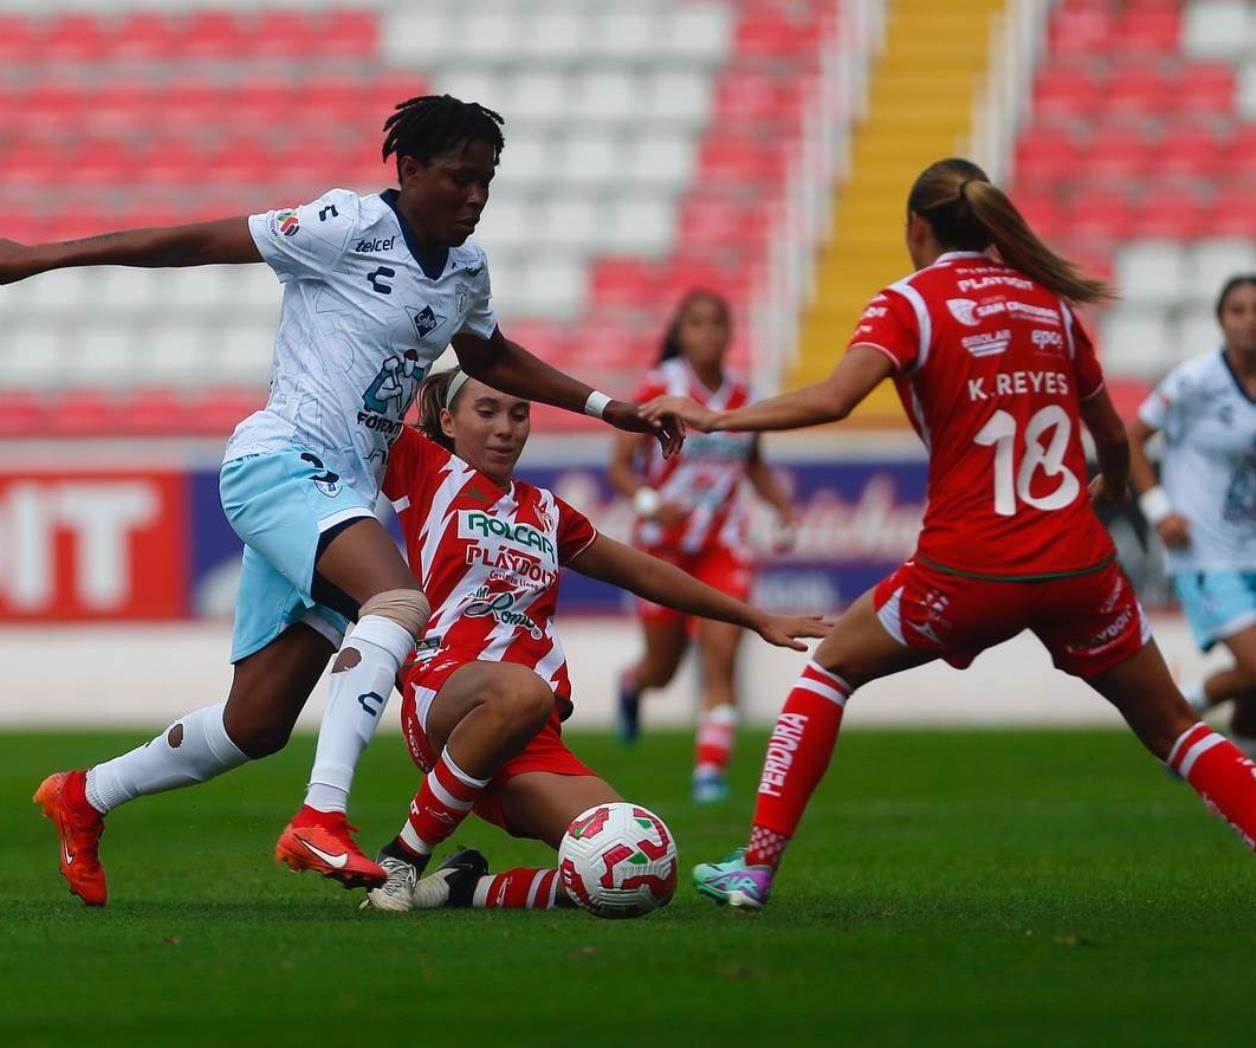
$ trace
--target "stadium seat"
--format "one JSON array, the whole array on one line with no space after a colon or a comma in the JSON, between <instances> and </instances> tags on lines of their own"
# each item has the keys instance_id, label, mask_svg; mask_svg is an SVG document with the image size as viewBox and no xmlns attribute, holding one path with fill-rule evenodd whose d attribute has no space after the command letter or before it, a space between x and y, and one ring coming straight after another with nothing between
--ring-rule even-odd
<instances>
[{"instance_id":1,"label":"stadium seat","mask_svg":"<svg viewBox=\"0 0 1256 1048\"><path fill-rule=\"evenodd\" d=\"M1247 0L1194 0L1186 6L1182 40L1185 52L1190 55L1209 58L1234 58L1249 52L1256 32L1256 19Z\"/></svg>"},{"instance_id":2,"label":"stadium seat","mask_svg":"<svg viewBox=\"0 0 1256 1048\"><path fill-rule=\"evenodd\" d=\"M1224 282L1230 277L1240 273L1256 272L1256 246L1250 239L1207 239L1196 242L1188 250L1185 269L1187 281L1185 290L1190 299L1204 304L1214 299Z\"/></svg>"},{"instance_id":3,"label":"stadium seat","mask_svg":"<svg viewBox=\"0 0 1256 1048\"><path fill-rule=\"evenodd\" d=\"M1160 302L1178 295L1184 278L1184 250L1177 240L1157 241L1130 241L1118 250L1116 258L1116 276L1123 299L1131 303Z\"/></svg>"},{"instance_id":4,"label":"stadium seat","mask_svg":"<svg viewBox=\"0 0 1256 1048\"><path fill-rule=\"evenodd\" d=\"M1140 305L1129 308L1119 307L1109 310L1103 320L1101 330L1101 342L1105 367L1115 375L1156 380L1167 370L1174 356L1164 314Z\"/></svg>"}]
</instances>

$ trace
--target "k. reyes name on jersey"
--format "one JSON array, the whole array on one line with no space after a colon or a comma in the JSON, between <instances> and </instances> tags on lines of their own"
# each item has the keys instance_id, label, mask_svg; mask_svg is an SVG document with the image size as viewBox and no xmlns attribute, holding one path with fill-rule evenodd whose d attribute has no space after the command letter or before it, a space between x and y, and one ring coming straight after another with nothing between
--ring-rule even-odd
<instances>
[{"instance_id":1,"label":"k. reyes name on jersey","mask_svg":"<svg viewBox=\"0 0 1256 1048\"><path fill-rule=\"evenodd\" d=\"M420 658L452 652L464 658L513 662L526 665L547 680L561 699L569 693L565 655L552 626L558 592L559 568L588 547L598 534L586 517L548 491L516 480L505 489L413 429L406 428L394 447L382 488L401 518L409 561L433 608L420 648Z\"/></svg>"},{"instance_id":2,"label":"k. reyes name on jersey","mask_svg":"<svg viewBox=\"0 0 1256 1048\"><path fill-rule=\"evenodd\" d=\"M267 407L240 425L228 448L227 458L274 450L295 442L325 452L347 483L372 500L382 475L389 450L431 364L461 330L487 339L495 327L486 257L471 240L436 259L420 257L414 232L396 206L397 190L363 196L336 188L310 204L250 216L249 227L259 251L285 288Z\"/></svg>"}]
</instances>

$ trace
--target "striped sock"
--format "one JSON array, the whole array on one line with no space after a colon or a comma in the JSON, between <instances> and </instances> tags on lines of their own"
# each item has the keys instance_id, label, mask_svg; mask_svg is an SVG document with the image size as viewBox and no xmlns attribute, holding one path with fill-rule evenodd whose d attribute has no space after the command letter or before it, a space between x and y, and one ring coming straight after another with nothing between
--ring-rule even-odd
<instances>
[{"instance_id":1,"label":"striped sock","mask_svg":"<svg viewBox=\"0 0 1256 1048\"><path fill-rule=\"evenodd\" d=\"M769 742L757 795L752 831L744 861L749 865L778 866L788 842L794 834L811 795L825 773L837 740L845 703L853 689L842 678L811 661L795 683L778 718Z\"/></svg>"},{"instance_id":2,"label":"striped sock","mask_svg":"<svg viewBox=\"0 0 1256 1048\"><path fill-rule=\"evenodd\" d=\"M696 743L695 770L698 774L714 772L722 774L728 766L732 752L737 716L736 708L730 704L724 704L702 712L699 717Z\"/></svg>"},{"instance_id":3,"label":"striped sock","mask_svg":"<svg viewBox=\"0 0 1256 1048\"><path fill-rule=\"evenodd\" d=\"M561 892L558 869L513 868L496 874L480 878L473 892L472 906L476 908L529 909L550 909L564 904L564 897Z\"/></svg>"},{"instance_id":4,"label":"striped sock","mask_svg":"<svg viewBox=\"0 0 1256 1048\"><path fill-rule=\"evenodd\" d=\"M428 856L438 845L449 837L470 811L490 780L474 778L461 769L453 759L447 747L426 777L411 803L407 820L398 837L401 844L416 856Z\"/></svg>"},{"instance_id":5,"label":"striped sock","mask_svg":"<svg viewBox=\"0 0 1256 1048\"><path fill-rule=\"evenodd\" d=\"M1195 789L1207 807L1222 816L1239 835L1250 849L1256 851L1256 764L1223 736L1204 723L1197 723L1179 736L1169 753L1168 764Z\"/></svg>"}]
</instances>

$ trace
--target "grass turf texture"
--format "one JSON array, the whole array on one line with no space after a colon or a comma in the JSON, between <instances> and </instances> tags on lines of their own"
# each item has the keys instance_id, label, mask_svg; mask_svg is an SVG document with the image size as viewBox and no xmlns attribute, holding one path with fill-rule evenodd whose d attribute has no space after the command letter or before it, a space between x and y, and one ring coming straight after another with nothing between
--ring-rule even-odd
<instances>
[{"instance_id":1,"label":"grass turf texture","mask_svg":"<svg viewBox=\"0 0 1256 1048\"><path fill-rule=\"evenodd\" d=\"M602 1044L715 1043L1250 1043L1256 979L1256 862L1227 828L1124 735L1099 732L850 732L787 859L772 906L756 917L719 910L688 887L689 867L743 841L763 737L743 738L730 802L699 809L686 800L691 739L682 734L650 734L631 752L600 736L573 736L574 748L630 798L654 808L676 832L681 850L681 889L670 907L639 921L601 922L580 913L441 912L401 916L357 913L357 896L307 874L298 878L269 860L273 841L300 796L314 741L300 736L285 753L205 786L141 801L113 815L103 846L113 899L105 910L88 911L57 878L55 834L29 801L41 775L119 751L135 735L0 735L0 1043L331 1041ZM361 769L353 810L369 849L396 830L416 779L397 737L377 739ZM550 852L470 819L454 840L482 847L494 866L549 863Z\"/></svg>"}]
</instances>

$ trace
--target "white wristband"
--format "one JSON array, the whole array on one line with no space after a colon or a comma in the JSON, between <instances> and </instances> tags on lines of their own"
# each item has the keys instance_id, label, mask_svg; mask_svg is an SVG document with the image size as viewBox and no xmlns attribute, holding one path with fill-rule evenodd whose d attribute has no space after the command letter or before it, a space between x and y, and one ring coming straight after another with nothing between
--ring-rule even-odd
<instances>
[{"instance_id":1,"label":"white wristband","mask_svg":"<svg viewBox=\"0 0 1256 1048\"><path fill-rule=\"evenodd\" d=\"M1167 517L1175 512L1173 505L1163 487L1155 486L1142 494L1139 499L1139 506L1145 518L1154 528Z\"/></svg>"},{"instance_id":2,"label":"white wristband","mask_svg":"<svg viewBox=\"0 0 1256 1048\"><path fill-rule=\"evenodd\" d=\"M657 491L649 487L641 487L634 494L632 501L633 510L638 517L651 518L660 508L662 501Z\"/></svg>"},{"instance_id":3,"label":"white wristband","mask_svg":"<svg viewBox=\"0 0 1256 1048\"><path fill-rule=\"evenodd\" d=\"M611 402L612 398L605 394L595 390L590 393L586 401L584 408L584 413L595 418L602 419L606 408Z\"/></svg>"}]
</instances>

